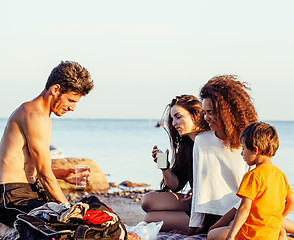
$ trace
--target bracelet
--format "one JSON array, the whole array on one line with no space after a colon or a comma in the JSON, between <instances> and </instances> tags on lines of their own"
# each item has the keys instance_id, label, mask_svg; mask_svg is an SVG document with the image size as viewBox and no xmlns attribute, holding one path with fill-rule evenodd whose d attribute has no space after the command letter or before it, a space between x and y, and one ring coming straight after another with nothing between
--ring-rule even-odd
<instances>
[{"instance_id":1,"label":"bracelet","mask_svg":"<svg viewBox=\"0 0 294 240\"><path fill-rule=\"evenodd\" d=\"M164 171L168 170L170 166L170 162L168 160L167 162L167 167L165 168L161 168L162 171Z\"/></svg>"}]
</instances>

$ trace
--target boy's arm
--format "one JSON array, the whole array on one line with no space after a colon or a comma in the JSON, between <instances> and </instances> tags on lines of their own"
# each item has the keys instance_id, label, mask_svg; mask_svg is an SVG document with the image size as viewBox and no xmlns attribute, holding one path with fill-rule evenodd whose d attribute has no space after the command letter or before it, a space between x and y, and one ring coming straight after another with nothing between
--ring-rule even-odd
<instances>
[{"instance_id":1,"label":"boy's arm","mask_svg":"<svg viewBox=\"0 0 294 240\"><path fill-rule=\"evenodd\" d=\"M248 198L244 197L242 197L242 201L240 206L237 212L232 225L228 234L226 238L226 240L234 239L237 233L246 220L250 212L251 207L252 203L252 200Z\"/></svg>"},{"instance_id":2,"label":"boy's arm","mask_svg":"<svg viewBox=\"0 0 294 240\"><path fill-rule=\"evenodd\" d=\"M293 193L287 197L286 200L285 204L285 208L283 212L283 217L287 216L294 208L294 193Z\"/></svg>"}]
</instances>

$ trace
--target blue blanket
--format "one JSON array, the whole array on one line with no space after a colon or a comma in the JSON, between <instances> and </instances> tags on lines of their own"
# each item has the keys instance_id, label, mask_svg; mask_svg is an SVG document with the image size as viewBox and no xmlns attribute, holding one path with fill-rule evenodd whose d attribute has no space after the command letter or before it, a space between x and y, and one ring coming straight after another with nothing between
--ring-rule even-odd
<instances>
[{"instance_id":1,"label":"blue blanket","mask_svg":"<svg viewBox=\"0 0 294 240\"><path fill-rule=\"evenodd\" d=\"M202 234L198 235L190 236L179 234L163 232L159 232L159 234L157 236L157 240L189 240L204 240L208 239L205 237L207 236L206 234Z\"/></svg>"}]
</instances>

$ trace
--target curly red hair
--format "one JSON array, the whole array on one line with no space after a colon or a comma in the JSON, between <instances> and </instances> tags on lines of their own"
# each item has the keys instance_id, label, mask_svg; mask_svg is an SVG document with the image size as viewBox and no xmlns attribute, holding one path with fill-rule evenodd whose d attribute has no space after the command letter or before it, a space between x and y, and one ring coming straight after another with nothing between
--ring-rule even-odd
<instances>
[{"instance_id":1,"label":"curly red hair","mask_svg":"<svg viewBox=\"0 0 294 240\"><path fill-rule=\"evenodd\" d=\"M219 75L221 76L216 76L209 80L201 89L200 94L201 99L209 98L212 101L215 112L218 118L221 122L222 131L225 133L225 145L232 149L236 149L240 147L239 137L242 130L247 126L252 123L257 121L258 116L256 112L251 98L247 91L252 90L248 87L246 82L237 81L237 75Z\"/></svg>"}]
</instances>

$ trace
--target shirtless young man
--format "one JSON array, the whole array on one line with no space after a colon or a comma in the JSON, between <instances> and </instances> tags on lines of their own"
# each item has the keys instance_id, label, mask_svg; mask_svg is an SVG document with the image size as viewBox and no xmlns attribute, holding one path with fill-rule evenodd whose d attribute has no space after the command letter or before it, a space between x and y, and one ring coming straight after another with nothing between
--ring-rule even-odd
<instances>
[{"instance_id":1,"label":"shirtless young man","mask_svg":"<svg viewBox=\"0 0 294 240\"><path fill-rule=\"evenodd\" d=\"M51 130L52 125L50 116L53 112L56 116L61 116L68 111L74 111L77 103L81 97L89 93L93 86L93 82L88 71L77 63L66 61L61 63L53 69L47 81L45 88L37 98L23 104L15 110L9 118L0 143L0 222L1 222L11 227L16 218L16 215L22 212L28 212L33 208L41 206L48 200L60 203L66 203L68 202L58 184L56 178L62 179L70 183L74 183L75 177L73 169L52 169L50 152ZM40 190L40 185L46 192Z\"/></svg>"}]
</instances>

